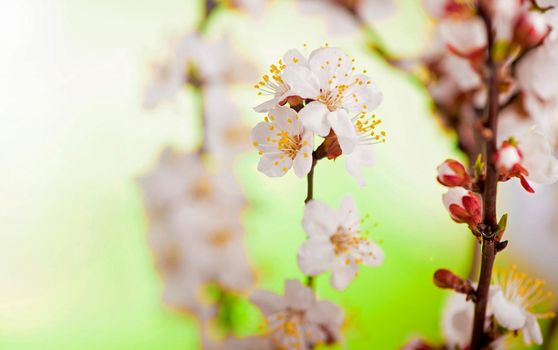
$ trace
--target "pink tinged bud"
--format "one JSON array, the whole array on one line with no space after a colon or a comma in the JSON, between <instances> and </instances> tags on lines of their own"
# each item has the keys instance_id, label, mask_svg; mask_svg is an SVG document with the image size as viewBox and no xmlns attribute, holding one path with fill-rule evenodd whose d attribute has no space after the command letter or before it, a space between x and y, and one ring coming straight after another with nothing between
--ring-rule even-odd
<instances>
[{"instance_id":1,"label":"pink tinged bud","mask_svg":"<svg viewBox=\"0 0 558 350\"><path fill-rule=\"evenodd\" d=\"M458 223L466 223L473 228L482 222L482 206L478 197L473 193L462 187L452 187L442 197L444 205L449 212L452 219Z\"/></svg>"},{"instance_id":2,"label":"pink tinged bud","mask_svg":"<svg viewBox=\"0 0 558 350\"><path fill-rule=\"evenodd\" d=\"M533 189L525 178L529 173L527 169L522 166L523 157L520 149L512 142L504 141L498 150L496 156L496 166L499 172L502 181L506 181L513 177L519 178L522 186L528 193L534 193Z\"/></svg>"},{"instance_id":3,"label":"pink tinged bud","mask_svg":"<svg viewBox=\"0 0 558 350\"><path fill-rule=\"evenodd\" d=\"M516 165L521 163L522 157L520 152L518 148L506 142L501 146L497 152L496 161L496 166L500 172L510 172Z\"/></svg>"},{"instance_id":4,"label":"pink tinged bud","mask_svg":"<svg viewBox=\"0 0 558 350\"><path fill-rule=\"evenodd\" d=\"M447 187L470 187L471 180L464 166L459 162L455 160L448 159L437 168L438 172L437 180L441 184Z\"/></svg>"},{"instance_id":5,"label":"pink tinged bud","mask_svg":"<svg viewBox=\"0 0 558 350\"><path fill-rule=\"evenodd\" d=\"M513 41L524 47L531 47L540 43L548 33L549 29L544 18L540 13L534 12L525 12L518 16L515 24Z\"/></svg>"}]
</instances>

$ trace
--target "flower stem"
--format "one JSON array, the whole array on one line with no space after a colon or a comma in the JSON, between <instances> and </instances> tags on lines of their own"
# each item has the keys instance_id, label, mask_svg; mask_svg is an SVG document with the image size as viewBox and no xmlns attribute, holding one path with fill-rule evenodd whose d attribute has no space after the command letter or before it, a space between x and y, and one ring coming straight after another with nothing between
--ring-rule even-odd
<instances>
[{"instance_id":1,"label":"flower stem","mask_svg":"<svg viewBox=\"0 0 558 350\"><path fill-rule=\"evenodd\" d=\"M495 34L492 27L492 19L487 10L480 6L479 12L485 24L487 34L488 52L487 62L488 82L488 99L486 109L487 118L484 126L488 132L488 136L485 140L486 179L482 196L483 202L483 224L479 226L482 242L482 249L481 270L476 294L477 300L475 305L472 338L470 348L472 350L479 350L486 346L487 340L484 329L489 290L496 253L496 241L495 234L498 228L496 216L496 204L498 177L494 155L497 150L496 140L499 102L498 101L498 68L493 57L493 53Z\"/></svg>"},{"instance_id":2,"label":"flower stem","mask_svg":"<svg viewBox=\"0 0 558 350\"><path fill-rule=\"evenodd\" d=\"M313 194L314 180L313 182L314 174L314 168L317 162L317 160L313 158L312 165L310 171L307 175L307 195L304 202L305 204L309 202L309 201L313 199Z\"/></svg>"},{"instance_id":3,"label":"flower stem","mask_svg":"<svg viewBox=\"0 0 558 350\"><path fill-rule=\"evenodd\" d=\"M556 331L558 330L558 317L554 317L549 325L544 338L546 340L543 344L541 349L544 350L550 350L552 347L553 342L553 338L555 338Z\"/></svg>"}]
</instances>

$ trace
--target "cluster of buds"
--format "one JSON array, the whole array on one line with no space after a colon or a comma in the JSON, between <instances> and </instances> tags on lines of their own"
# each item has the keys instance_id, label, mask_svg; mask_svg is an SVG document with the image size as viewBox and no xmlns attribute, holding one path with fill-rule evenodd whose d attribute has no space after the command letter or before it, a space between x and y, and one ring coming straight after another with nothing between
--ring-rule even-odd
<instances>
[{"instance_id":1,"label":"cluster of buds","mask_svg":"<svg viewBox=\"0 0 558 350\"><path fill-rule=\"evenodd\" d=\"M513 177L519 178L522 186L525 190L531 193L535 193L533 189L529 184L525 177L529 175L528 170L522 165L523 155L515 139L511 138L502 143L496 154L496 166L500 176L500 181L506 181Z\"/></svg>"},{"instance_id":2,"label":"cluster of buds","mask_svg":"<svg viewBox=\"0 0 558 350\"><path fill-rule=\"evenodd\" d=\"M482 205L478 196L470 190L472 183L471 178L462 164L456 160L448 159L438 167L438 172L437 181L448 188L448 192L443 195L443 202L451 217L455 222L462 223L467 223L474 232L477 226L482 220Z\"/></svg>"}]
</instances>

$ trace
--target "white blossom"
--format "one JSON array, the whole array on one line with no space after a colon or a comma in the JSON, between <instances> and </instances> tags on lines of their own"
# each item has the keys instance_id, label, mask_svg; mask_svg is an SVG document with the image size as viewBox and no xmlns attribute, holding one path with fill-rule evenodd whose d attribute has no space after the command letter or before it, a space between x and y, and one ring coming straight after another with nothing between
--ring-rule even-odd
<instances>
[{"instance_id":1,"label":"white blossom","mask_svg":"<svg viewBox=\"0 0 558 350\"><path fill-rule=\"evenodd\" d=\"M292 109L285 107L279 107L270 111L264 122L258 123L252 131L252 137L253 145L259 150L261 157L258 166L258 170L267 175L273 177L283 176L291 167L294 167L295 174L300 177L306 176L312 167L313 135L311 132L304 128L298 114Z\"/></svg>"},{"instance_id":2,"label":"white blossom","mask_svg":"<svg viewBox=\"0 0 558 350\"><path fill-rule=\"evenodd\" d=\"M262 312L267 321L269 334L275 347L282 349L295 349L304 350L311 349L320 344L331 344L340 340L340 329L343 319L343 312L338 306L328 301L318 301L310 288L302 285L298 280L286 280L284 296L265 291L257 291L252 295L251 300Z\"/></svg>"},{"instance_id":3,"label":"white blossom","mask_svg":"<svg viewBox=\"0 0 558 350\"><path fill-rule=\"evenodd\" d=\"M254 277L246 257L243 239L244 231L240 223L240 212L244 206L245 200L233 178L227 174L215 174L208 171L197 154L183 154L167 149L162 154L157 168L139 180L144 194L144 200L149 220L148 242L154 254L156 266L164 281L163 300L172 306L192 311L203 319L212 312L211 308L200 303L198 294L201 287L208 283L216 283L228 290L245 290L251 287Z\"/></svg>"},{"instance_id":4,"label":"white blossom","mask_svg":"<svg viewBox=\"0 0 558 350\"><path fill-rule=\"evenodd\" d=\"M490 294L490 298L489 302L494 315L498 323L509 330L518 331L522 333L525 345L536 344L542 344L543 338L537 319L552 317L554 313L544 312L542 313L535 310L538 305L550 296L542 290L543 282L539 280L531 280L524 274L512 269L511 271L501 274L496 274L494 279L493 290Z\"/></svg>"},{"instance_id":5,"label":"white blossom","mask_svg":"<svg viewBox=\"0 0 558 350\"><path fill-rule=\"evenodd\" d=\"M313 51L309 57L307 66L300 65L294 66L283 72L282 79L290 86L292 93L310 100L299 113L302 122L305 127L321 136L327 136L331 128L338 137L341 148L344 153L350 153L355 147L357 140L349 115L373 110L382 102L382 94L372 82L369 77L363 74L353 75L354 68L350 59L341 49L325 47Z\"/></svg>"},{"instance_id":6,"label":"white blossom","mask_svg":"<svg viewBox=\"0 0 558 350\"><path fill-rule=\"evenodd\" d=\"M358 273L359 265L378 266L383 262L384 254L380 247L369 239L361 235L360 228L360 219L358 211L352 197L346 196L337 212L322 202L315 200L310 201L306 204L303 221L303 227L308 236L308 240L300 247L297 258L300 269L307 275L314 276L328 271L332 271L331 282L333 287L340 290L345 289Z\"/></svg>"},{"instance_id":7,"label":"white blossom","mask_svg":"<svg viewBox=\"0 0 558 350\"><path fill-rule=\"evenodd\" d=\"M285 69L289 75L290 68L289 67L298 65L307 66L307 60L297 49L288 50L280 61L276 64L272 64L270 67L270 72L262 77L261 81L256 84L255 88L259 90L258 95L270 95L272 98L255 107L254 110L259 113L266 112L272 109L285 104L287 98L293 94L290 89L290 86L282 79Z\"/></svg>"}]
</instances>

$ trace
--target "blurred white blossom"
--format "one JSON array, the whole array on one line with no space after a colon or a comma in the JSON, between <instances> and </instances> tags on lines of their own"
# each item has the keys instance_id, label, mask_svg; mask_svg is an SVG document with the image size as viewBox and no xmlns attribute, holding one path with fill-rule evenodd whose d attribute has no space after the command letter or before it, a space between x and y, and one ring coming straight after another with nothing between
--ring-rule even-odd
<instances>
[{"instance_id":1,"label":"blurred white blossom","mask_svg":"<svg viewBox=\"0 0 558 350\"><path fill-rule=\"evenodd\" d=\"M351 196L346 196L342 202L337 212L322 202L315 200L310 201L306 204L303 221L303 226L308 236L308 240L303 243L298 252L298 264L304 274L312 276L318 275L327 271L332 271L331 282L333 287L340 290L345 289L358 273L359 265L378 266L383 262L384 254L380 247L370 240L362 235L360 229L360 219L358 210Z\"/></svg>"},{"instance_id":2,"label":"blurred white blossom","mask_svg":"<svg viewBox=\"0 0 558 350\"><path fill-rule=\"evenodd\" d=\"M338 306L328 301L318 301L310 288L302 285L298 280L286 280L284 296L266 291L257 291L252 295L251 300L262 312L267 322L269 335L275 348L284 349L290 349L309 350L320 344L332 344L340 341L340 328L343 321L343 312Z\"/></svg>"},{"instance_id":3,"label":"blurred white blossom","mask_svg":"<svg viewBox=\"0 0 558 350\"><path fill-rule=\"evenodd\" d=\"M148 240L155 257L155 262L164 282L164 301L173 306L193 311L201 317L207 317L207 309L199 299L200 288L207 283L216 283L228 290L240 291L250 288L254 277L247 260L243 241L244 231L240 221L240 214L246 202L233 177L228 174L214 174L208 171L198 154L182 154L167 148L162 154L157 168L139 180L144 196L144 201L149 220Z\"/></svg>"}]
</instances>

